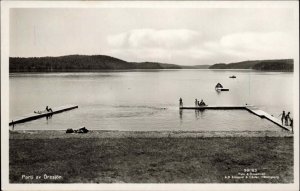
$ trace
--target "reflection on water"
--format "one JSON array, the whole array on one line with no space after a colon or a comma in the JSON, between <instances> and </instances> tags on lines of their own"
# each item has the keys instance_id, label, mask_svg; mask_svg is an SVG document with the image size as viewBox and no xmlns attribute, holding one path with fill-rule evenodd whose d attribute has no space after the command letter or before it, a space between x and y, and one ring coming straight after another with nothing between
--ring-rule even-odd
<instances>
[{"instance_id":1,"label":"reflection on water","mask_svg":"<svg viewBox=\"0 0 300 191\"><path fill-rule=\"evenodd\" d=\"M50 115L46 115L46 120L48 121L50 118L51 120L53 115L52 114Z\"/></svg>"},{"instance_id":2,"label":"reflection on water","mask_svg":"<svg viewBox=\"0 0 300 191\"><path fill-rule=\"evenodd\" d=\"M195 112L195 117L197 121L199 118L203 118L204 116L204 112L205 110L200 109L196 109Z\"/></svg>"},{"instance_id":3,"label":"reflection on water","mask_svg":"<svg viewBox=\"0 0 300 191\"><path fill-rule=\"evenodd\" d=\"M182 122L182 116L183 110L181 109L179 109L180 122Z\"/></svg>"},{"instance_id":4,"label":"reflection on water","mask_svg":"<svg viewBox=\"0 0 300 191\"><path fill-rule=\"evenodd\" d=\"M281 130L269 122L252 115L245 111L224 111L178 110L178 99L182 98L185 106L194 106L195 98L201 98L209 105L243 105L247 103L253 105L277 117L284 110L292 112L293 78L292 73L273 73L246 71L185 70L156 70L154 71L134 71L89 73L11 74L9 83L10 121L18 116L42 109L47 105L53 107L71 104L79 105L78 109L55 115L46 119L41 119L22 124L16 125L15 129L59 129L74 128L85 126L90 129L117 130L195 130L199 131L206 130L212 131L231 130ZM215 91L215 85L219 82L231 91L225 92ZM238 77L233 80L228 77L233 74Z\"/></svg>"}]
</instances>

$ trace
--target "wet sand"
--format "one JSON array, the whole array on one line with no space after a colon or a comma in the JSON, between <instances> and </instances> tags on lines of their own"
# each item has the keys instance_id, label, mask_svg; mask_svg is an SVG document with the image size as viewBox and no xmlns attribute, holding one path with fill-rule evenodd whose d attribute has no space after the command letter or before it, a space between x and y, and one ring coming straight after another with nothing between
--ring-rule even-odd
<instances>
[{"instance_id":1,"label":"wet sand","mask_svg":"<svg viewBox=\"0 0 300 191\"><path fill-rule=\"evenodd\" d=\"M280 132L274 131L112 131L94 130L84 134L80 133L65 133L65 131L45 130L46 131L41 130L29 131L23 131L17 130L19 131L10 131L10 139L48 139L81 138L130 138L128 137L137 138L161 138L165 137L174 138L185 138L192 137L190 138L217 137L293 137L293 133L289 131L284 131Z\"/></svg>"}]
</instances>

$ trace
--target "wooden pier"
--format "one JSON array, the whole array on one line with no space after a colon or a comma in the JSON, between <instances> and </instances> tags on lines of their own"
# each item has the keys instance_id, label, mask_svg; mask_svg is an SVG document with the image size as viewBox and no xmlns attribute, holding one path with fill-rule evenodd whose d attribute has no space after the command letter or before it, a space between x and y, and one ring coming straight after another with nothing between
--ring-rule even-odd
<instances>
[{"instance_id":1,"label":"wooden pier","mask_svg":"<svg viewBox=\"0 0 300 191\"><path fill-rule=\"evenodd\" d=\"M195 107L197 106L193 107L182 107L179 109L194 109L203 110L207 109L222 110L226 110L241 109L246 109L246 106L244 105L235 105L237 106L232 105L216 106L211 105L207 106L199 106Z\"/></svg>"},{"instance_id":2,"label":"wooden pier","mask_svg":"<svg viewBox=\"0 0 300 191\"><path fill-rule=\"evenodd\" d=\"M250 108L246 107L245 109L251 113L262 118L264 118L272 122L277 125L286 130L292 130L290 126L286 126L281 123L281 120L280 120L269 114L264 111L254 108Z\"/></svg>"},{"instance_id":3,"label":"wooden pier","mask_svg":"<svg viewBox=\"0 0 300 191\"><path fill-rule=\"evenodd\" d=\"M208 109L213 110L246 110L255 115L261 117L259 118L264 118L270 121L284 129L289 131L292 130L290 126L288 126L282 125L281 121L273 116L269 114L264 111L260 110L256 107L252 105L240 105L232 106L234 105L230 105L228 106L204 106L186 107L180 107L180 109L189 109L204 110Z\"/></svg>"},{"instance_id":4,"label":"wooden pier","mask_svg":"<svg viewBox=\"0 0 300 191\"><path fill-rule=\"evenodd\" d=\"M18 117L10 122L9 125L14 125L16 124L25 122L37 119L44 117L51 116L51 115L59 113L70 110L77 108L79 107L76 105L65 105L67 106L55 107L57 108L52 108L52 112L43 111L42 113L29 113L29 114Z\"/></svg>"}]
</instances>

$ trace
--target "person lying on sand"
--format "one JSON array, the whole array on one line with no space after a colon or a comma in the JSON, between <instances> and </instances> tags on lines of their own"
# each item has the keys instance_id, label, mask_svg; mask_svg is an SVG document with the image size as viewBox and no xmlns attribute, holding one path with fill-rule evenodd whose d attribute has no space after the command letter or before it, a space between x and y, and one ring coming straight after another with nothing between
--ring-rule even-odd
<instances>
[{"instance_id":1,"label":"person lying on sand","mask_svg":"<svg viewBox=\"0 0 300 191\"><path fill-rule=\"evenodd\" d=\"M87 127L82 127L82 128L77 129L79 130L68 129L67 128L66 133L88 133L89 131L89 130L85 128Z\"/></svg>"}]
</instances>

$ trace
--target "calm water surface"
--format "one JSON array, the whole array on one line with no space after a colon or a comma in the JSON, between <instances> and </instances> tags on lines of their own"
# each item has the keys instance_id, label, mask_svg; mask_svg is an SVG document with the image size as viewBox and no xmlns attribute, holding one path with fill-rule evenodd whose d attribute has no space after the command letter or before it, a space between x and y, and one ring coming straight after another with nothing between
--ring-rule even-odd
<instances>
[{"instance_id":1,"label":"calm water surface","mask_svg":"<svg viewBox=\"0 0 300 191\"><path fill-rule=\"evenodd\" d=\"M256 72L245 70L157 70L144 71L101 72L97 73L66 73L10 74L9 83L10 120L36 110L44 110L46 105L53 107L71 104L79 105L78 109L54 115L49 119L44 118L21 124L16 125L15 129L33 130L38 129L45 129L64 130L68 128L76 129L83 126L89 129L110 130L128 130L149 131L153 130L210 131L257 131L261 130L280 131L282 130L270 122L255 116L246 111L227 111L209 110L201 112L196 112L192 110L184 110L180 112L178 108L178 100L181 96L185 106L193 106L195 98L202 99L209 105L237 105L252 104L277 117L283 109L292 112L293 104L293 73ZM213 87L219 82L231 91L217 93ZM236 79L229 78L230 75L237 75Z\"/></svg>"}]
</instances>

